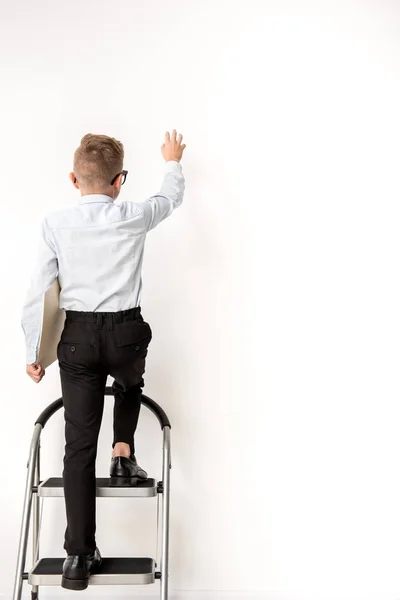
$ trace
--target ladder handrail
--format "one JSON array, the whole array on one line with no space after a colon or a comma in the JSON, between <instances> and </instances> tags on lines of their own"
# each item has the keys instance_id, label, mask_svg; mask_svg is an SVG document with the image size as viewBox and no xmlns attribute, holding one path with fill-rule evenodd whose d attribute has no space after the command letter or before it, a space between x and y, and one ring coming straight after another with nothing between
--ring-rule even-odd
<instances>
[{"instance_id":1,"label":"ladder handrail","mask_svg":"<svg viewBox=\"0 0 400 600\"><path fill-rule=\"evenodd\" d=\"M146 406L157 418L162 430L166 427L171 428L171 424L167 415L160 405L146 395L142 395L142 405ZM35 425L39 423L43 429L48 421L63 405L62 397L53 402L45 408L36 420ZM113 396L112 387L108 386L105 389L105 396Z\"/></svg>"}]
</instances>

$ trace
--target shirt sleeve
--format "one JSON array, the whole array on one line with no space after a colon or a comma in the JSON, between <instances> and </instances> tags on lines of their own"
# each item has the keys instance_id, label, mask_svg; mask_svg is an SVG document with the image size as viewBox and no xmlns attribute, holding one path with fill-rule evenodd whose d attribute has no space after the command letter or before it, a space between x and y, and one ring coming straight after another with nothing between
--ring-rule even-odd
<instances>
[{"instance_id":1,"label":"shirt sleeve","mask_svg":"<svg viewBox=\"0 0 400 600\"><path fill-rule=\"evenodd\" d=\"M166 170L163 182L159 193L151 197L147 200L139 204L143 209L146 232L153 229L173 212L173 210L181 205L185 187L185 182L182 170L182 165L176 161L168 161L166 164Z\"/></svg>"},{"instance_id":2,"label":"shirt sleeve","mask_svg":"<svg viewBox=\"0 0 400 600\"><path fill-rule=\"evenodd\" d=\"M23 308L21 324L25 335L26 349L26 364L32 364L37 361L42 325L44 302L44 297L46 292L58 277L58 263L55 245L52 237L52 233L44 219L41 228L41 233L37 261Z\"/></svg>"}]
</instances>

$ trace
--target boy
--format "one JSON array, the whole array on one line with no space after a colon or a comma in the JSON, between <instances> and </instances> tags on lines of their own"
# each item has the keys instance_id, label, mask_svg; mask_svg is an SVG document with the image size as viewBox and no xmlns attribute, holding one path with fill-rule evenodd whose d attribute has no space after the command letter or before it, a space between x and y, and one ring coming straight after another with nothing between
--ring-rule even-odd
<instances>
[{"instance_id":1,"label":"boy","mask_svg":"<svg viewBox=\"0 0 400 600\"><path fill-rule=\"evenodd\" d=\"M60 370L65 417L65 434L66 440L63 472L67 521L64 547L68 555L63 565L62 587L74 590L86 589L89 575L101 565L101 557L95 542L95 463L98 437L102 416L107 375L114 376L113 391L115 396L113 453L110 471L111 483L133 485L148 475L137 463L135 456L134 437L139 415L147 351L152 335L150 327L140 314L141 271L146 234L181 204L184 191L184 180L180 162L185 146L174 129L171 136L167 131L161 150L166 163L165 177L159 194L142 203L123 202L118 205L114 204L127 175L123 168L124 149L120 141L104 135L85 134L74 156L74 171L69 175L73 185L82 192L78 206L53 213L43 221L39 259L23 311L22 321L27 347L27 374L38 384L46 373L38 361L38 350L41 332L44 294L58 277L60 285L60 307L66 310L65 326L57 350Z\"/></svg>"}]
</instances>

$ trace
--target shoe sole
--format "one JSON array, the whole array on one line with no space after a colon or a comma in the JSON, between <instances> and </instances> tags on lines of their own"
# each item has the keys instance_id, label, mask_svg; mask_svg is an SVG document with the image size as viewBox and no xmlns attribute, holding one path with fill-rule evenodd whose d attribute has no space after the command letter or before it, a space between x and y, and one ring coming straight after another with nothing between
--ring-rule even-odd
<instances>
[{"instance_id":1,"label":"shoe sole","mask_svg":"<svg viewBox=\"0 0 400 600\"><path fill-rule=\"evenodd\" d=\"M62 576L61 587L62 587L69 590L80 591L84 590L88 587L89 583L89 577L84 579L71 579L64 576Z\"/></svg>"},{"instance_id":2,"label":"shoe sole","mask_svg":"<svg viewBox=\"0 0 400 600\"><path fill-rule=\"evenodd\" d=\"M134 487L139 483L147 480L147 477L146 479L137 477L122 477L110 476L110 484L109 482L110 487Z\"/></svg>"}]
</instances>

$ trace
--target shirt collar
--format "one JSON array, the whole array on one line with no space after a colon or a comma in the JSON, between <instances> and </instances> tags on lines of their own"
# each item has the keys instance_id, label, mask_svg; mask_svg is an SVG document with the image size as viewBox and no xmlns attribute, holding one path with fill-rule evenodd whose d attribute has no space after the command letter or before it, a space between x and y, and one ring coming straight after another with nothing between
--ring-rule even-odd
<instances>
[{"instance_id":1,"label":"shirt collar","mask_svg":"<svg viewBox=\"0 0 400 600\"><path fill-rule=\"evenodd\" d=\"M101 194L89 194L82 196L79 201L79 205L90 203L111 203L113 202L113 198L107 195Z\"/></svg>"}]
</instances>

